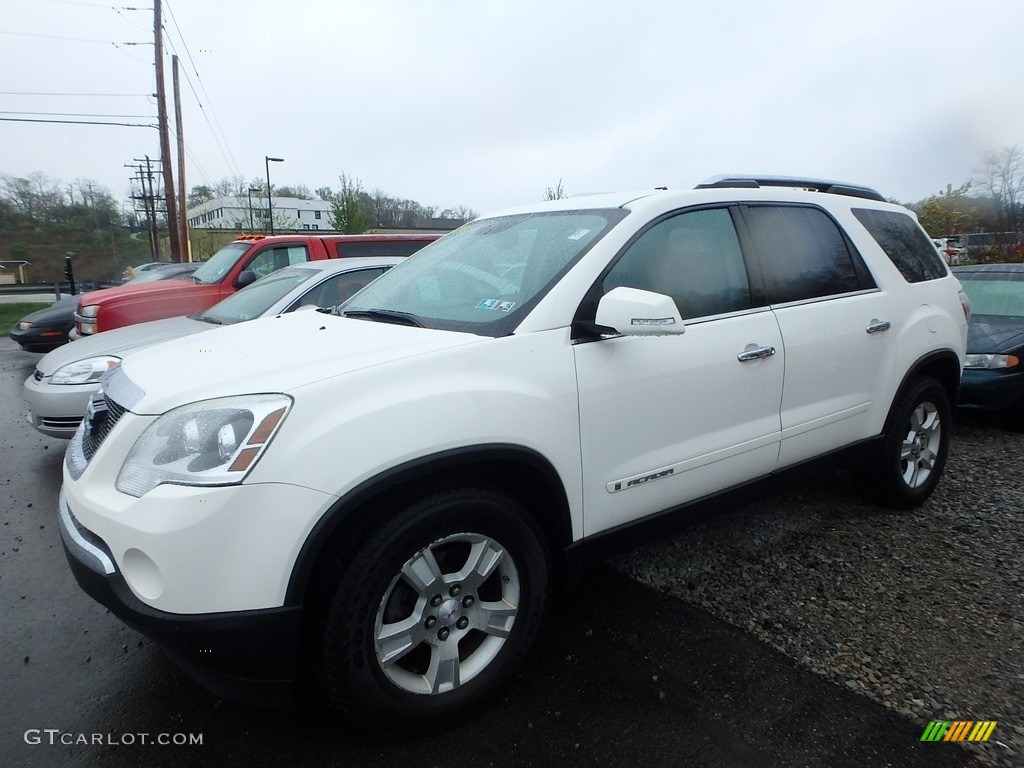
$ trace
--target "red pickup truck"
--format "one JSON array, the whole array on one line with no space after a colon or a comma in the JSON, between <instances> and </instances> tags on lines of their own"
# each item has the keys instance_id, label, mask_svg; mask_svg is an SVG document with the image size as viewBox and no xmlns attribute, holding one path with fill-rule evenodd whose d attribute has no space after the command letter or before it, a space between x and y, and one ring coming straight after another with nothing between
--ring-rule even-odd
<instances>
[{"instance_id":1,"label":"red pickup truck","mask_svg":"<svg viewBox=\"0 0 1024 768\"><path fill-rule=\"evenodd\" d=\"M370 234L366 235L290 235L241 237L225 246L187 277L149 283L131 284L85 293L80 297L71 339L142 322L195 313L208 308L230 294L271 272L289 265L312 260L364 256L408 256L438 238L438 234Z\"/></svg>"}]
</instances>

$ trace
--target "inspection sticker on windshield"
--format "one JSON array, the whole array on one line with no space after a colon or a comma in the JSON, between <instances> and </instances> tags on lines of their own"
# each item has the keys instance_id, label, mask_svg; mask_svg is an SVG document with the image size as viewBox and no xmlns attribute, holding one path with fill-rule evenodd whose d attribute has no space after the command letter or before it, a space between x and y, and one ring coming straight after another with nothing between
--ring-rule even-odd
<instances>
[{"instance_id":1,"label":"inspection sticker on windshield","mask_svg":"<svg viewBox=\"0 0 1024 768\"><path fill-rule=\"evenodd\" d=\"M573 240L578 240L586 236L590 232L590 228L581 228L569 236L568 239Z\"/></svg>"},{"instance_id":2,"label":"inspection sticker on windshield","mask_svg":"<svg viewBox=\"0 0 1024 768\"><path fill-rule=\"evenodd\" d=\"M484 299L474 308L485 310L501 312L508 312L515 306L515 302L507 301L501 301L497 299Z\"/></svg>"}]
</instances>

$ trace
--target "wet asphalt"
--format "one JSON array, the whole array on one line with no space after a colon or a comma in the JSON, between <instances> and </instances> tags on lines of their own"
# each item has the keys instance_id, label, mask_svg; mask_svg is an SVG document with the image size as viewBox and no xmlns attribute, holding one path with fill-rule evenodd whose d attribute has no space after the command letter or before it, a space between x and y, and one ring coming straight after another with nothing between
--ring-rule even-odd
<instances>
[{"instance_id":1,"label":"wet asphalt","mask_svg":"<svg viewBox=\"0 0 1024 768\"><path fill-rule=\"evenodd\" d=\"M379 766L673 766L769 767L963 766L967 754L952 744L922 744L920 726L859 695L805 671L757 640L697 609L643 587L597 563L569 593L556 599L530 659L515 682L474 718L427 737L368 734L352 728L314 696L283 712L255 709L214 699L176 669L152 642L127 627L80 591L70 572L59 539L56 516L64 442L36 433L23 418L22 384L39 358L2 338L0 350L0 766Z\"/></svg>"}]
</instances>

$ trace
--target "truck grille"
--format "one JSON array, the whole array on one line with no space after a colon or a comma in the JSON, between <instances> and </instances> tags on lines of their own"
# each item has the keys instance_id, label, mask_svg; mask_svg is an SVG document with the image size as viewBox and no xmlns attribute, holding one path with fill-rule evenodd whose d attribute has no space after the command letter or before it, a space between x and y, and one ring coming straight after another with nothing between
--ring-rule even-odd
<instances>
[{"instance_id":1,"label":"truck grille","mask_svg":"<svg viewBox=\"0 0 1024 768\"><path fill-rule=\"evenodd\" d=\"M86 414L82 445L82 451L86 461L90 461L98 448L117 422L127 410L104 393L101 397L94 396L90 401Z\"/></svg>"}]
</instances>

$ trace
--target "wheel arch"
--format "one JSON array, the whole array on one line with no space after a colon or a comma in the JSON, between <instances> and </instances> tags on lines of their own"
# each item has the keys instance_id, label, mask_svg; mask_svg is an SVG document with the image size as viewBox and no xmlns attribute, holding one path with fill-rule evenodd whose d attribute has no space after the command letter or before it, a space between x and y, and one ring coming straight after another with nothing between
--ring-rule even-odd
<instances>
[{"instance_id":1,"label":"wheel arch","mask_svg":"<svg viewBox=\"0 0 1024 768\"><path fill-rule=\"evenodd\" d=\"M318 599L318 586L329 579L318 578L327 572L341 568L362 541L389 518L388 509L400 510L415 498L436 489L478 484L503 492L523 503L546 538L555 579L560 575L563 559L560 555L572 541L572 529L567 495L557 472L549 461L534 450L515 445L492 444L462 447L419 458L382 472L358 486L336 502L318 521L304 543L293 567L286 594L285 605L299 605Z\"/></svg>"},{"instance_id":2,"label":"wheel arch","mask_svg":"<svg viewBox=\"0 0 1024 768\"><path fill-rule=\"evenodd\" d=\"M894 416L893 407L910 382L919 376L928 376L938 381L947 392L951 409L954 413L957 405L962 366L959 356L951 349L933 351L919 358L906 372L895 391L890 406L886 421L886 429Z\"/></svg>"}]
</instances>

